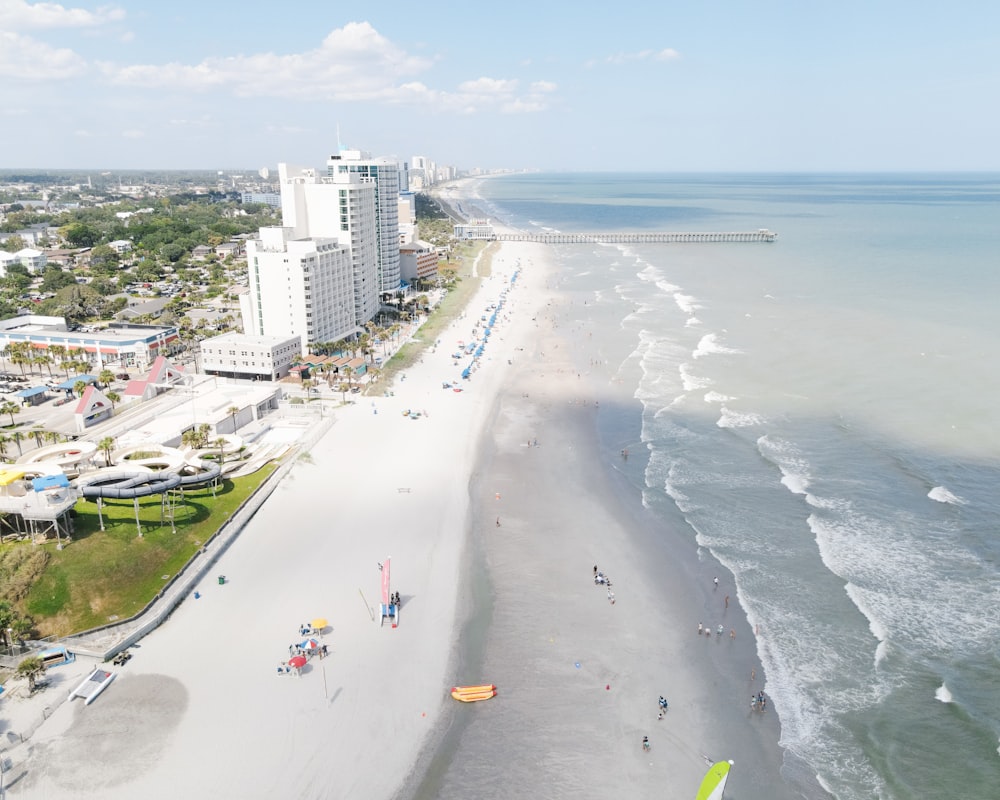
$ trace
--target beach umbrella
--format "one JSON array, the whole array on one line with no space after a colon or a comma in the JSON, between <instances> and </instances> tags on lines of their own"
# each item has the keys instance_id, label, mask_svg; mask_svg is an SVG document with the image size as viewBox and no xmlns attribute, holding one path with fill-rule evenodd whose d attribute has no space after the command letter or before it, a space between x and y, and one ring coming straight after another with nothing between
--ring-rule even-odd
<instances>
[{"instance_id":1,"label":"beach umbrella","mask_svg":"<svg viewBox=\"0 0 1000 800\"><path fill-rule=\"evenodd\" d=\"M295 656L289 659L288 664L292 667L298 669L302 667L307 663L307 659L303 656Z\"/></svg>"},{"instance_id":2,"label":"beach umbrella","mask_svg":"<svg viewBox=\"0 0 1000 800\"><path fill-rule=\"evenodd\" d=\"M316 639L308 638L300 643L299 646L301 649L309 651L313 650L318 649L320 645Z\"/></svg>"},{"instance_id":3,"label":"beach umbrella","mask_svg":"<svg viewBox=\"0 0 1000 800\"><path fill-rule=\"evenodd\" d=\"M320 617L319 618L315 618L311 621L311 625L314 629L318 631L322 631L328 624L328 619Z\"/></svg>"}]
</instances>

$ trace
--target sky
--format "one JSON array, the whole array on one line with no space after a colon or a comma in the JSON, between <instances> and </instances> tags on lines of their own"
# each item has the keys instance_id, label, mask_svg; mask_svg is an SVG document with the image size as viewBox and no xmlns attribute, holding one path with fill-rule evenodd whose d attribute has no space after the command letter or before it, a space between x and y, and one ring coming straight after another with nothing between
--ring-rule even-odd
<instances>
[{"instance_id":1,"label":"sky","mask_svg":"<svg viewBox=\"0 0 1000 800\"><path fill-rule=\"evenodd\" d=\"M547 171L1000 171L1000 4L986 0L873 0L814 3L797 0L645 0L487 3L383 0L377 4L318 1L122 0L115 2L0 0L0 168L161 169L255 169L284 162L320 166L341 145L407 161L419 155L461 169L536 169Z\"/></svg>"}]
</instances>

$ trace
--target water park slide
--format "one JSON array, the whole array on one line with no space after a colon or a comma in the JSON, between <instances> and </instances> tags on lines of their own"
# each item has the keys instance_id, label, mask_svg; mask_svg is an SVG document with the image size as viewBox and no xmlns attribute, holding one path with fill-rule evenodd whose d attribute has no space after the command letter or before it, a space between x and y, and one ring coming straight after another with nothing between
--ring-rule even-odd
<instances>
[{"instance_id":1,"label":"water park slide","mask_svg":"<svg viewBox=\"0 0 1000 800\"><path fill-rule=\"evenodd\" d=\"M204 466L200 467L188 466L198 471L186 475L179 471L155 471L139 466L128 469L118 468L103 469L78 480L78 487L83 497L90 499L102 498L109 499L130 499L163 493L180 486L191 486L206 483L218 477L221 472L220 465L210 462L203 462Z\"/></svg>"},{"instance_id":2,"label":"water park slide","mask_svg":"<svg viewBox=\"0 0 1000 800\"><path fill-rule=\"evenodd\" d=\"M452 697L461 702L475 702L488 699L496 696L497 690L495 685L485 685L452 687L451 692Z\"/></svg>"}]
</instances>

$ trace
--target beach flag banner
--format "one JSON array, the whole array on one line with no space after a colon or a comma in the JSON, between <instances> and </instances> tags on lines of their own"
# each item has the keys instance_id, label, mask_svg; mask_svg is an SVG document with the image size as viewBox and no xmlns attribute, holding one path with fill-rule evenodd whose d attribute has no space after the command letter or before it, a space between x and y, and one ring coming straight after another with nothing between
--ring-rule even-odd
<instances>
[{"instance_id":1,"label":"beach flag banner","mask_svg":"<svg viewBox=\"0 0 1000 800\"><path fill-rule=\"evenodd\" d=\"M381 573L381 602L387 608L391 605L390 588L390 558L386 558Z\"/></svg>"}]
</instances>

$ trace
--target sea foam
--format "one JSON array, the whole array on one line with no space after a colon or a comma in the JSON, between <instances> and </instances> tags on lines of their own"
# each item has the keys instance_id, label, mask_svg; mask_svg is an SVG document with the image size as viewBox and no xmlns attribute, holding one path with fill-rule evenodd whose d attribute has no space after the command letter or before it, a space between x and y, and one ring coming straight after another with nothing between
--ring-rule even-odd
<instances>
[{"instance_id":1,"label":"sea foam","mask_svg":"<svg viewBox=\"0 0 1000 800\"><path fill-rule=\"evenodd\" d=\"M945 684L943 682L942 685L935 690L935 699L943 703L949 703L953 702L953 698L952 694Z\"/></svg>"},{"instance_id":2,"label":"sea foam","mask_svg":"<svg viewBox=\"0 0 1000 800\"><path fill-rule=\"evenodd\" d=\"M707 355L716 354L737 354L742 351L739 350L726 347L719 343L717 335L713 333L703 336L692 355L696 359Z\"/></svg>"},{"instance_id":3,"label":"sea foam","mask_svg":"<svg viewBox=\"0 0 1000 800\"><path fill-rule=\"evenodd\" d=\"M932 499L938 502L957 505L964 505L966 501L955 495L946 488L942 486L937 486L930 490L927 496Z\"/></svg>"}]
</instances>

